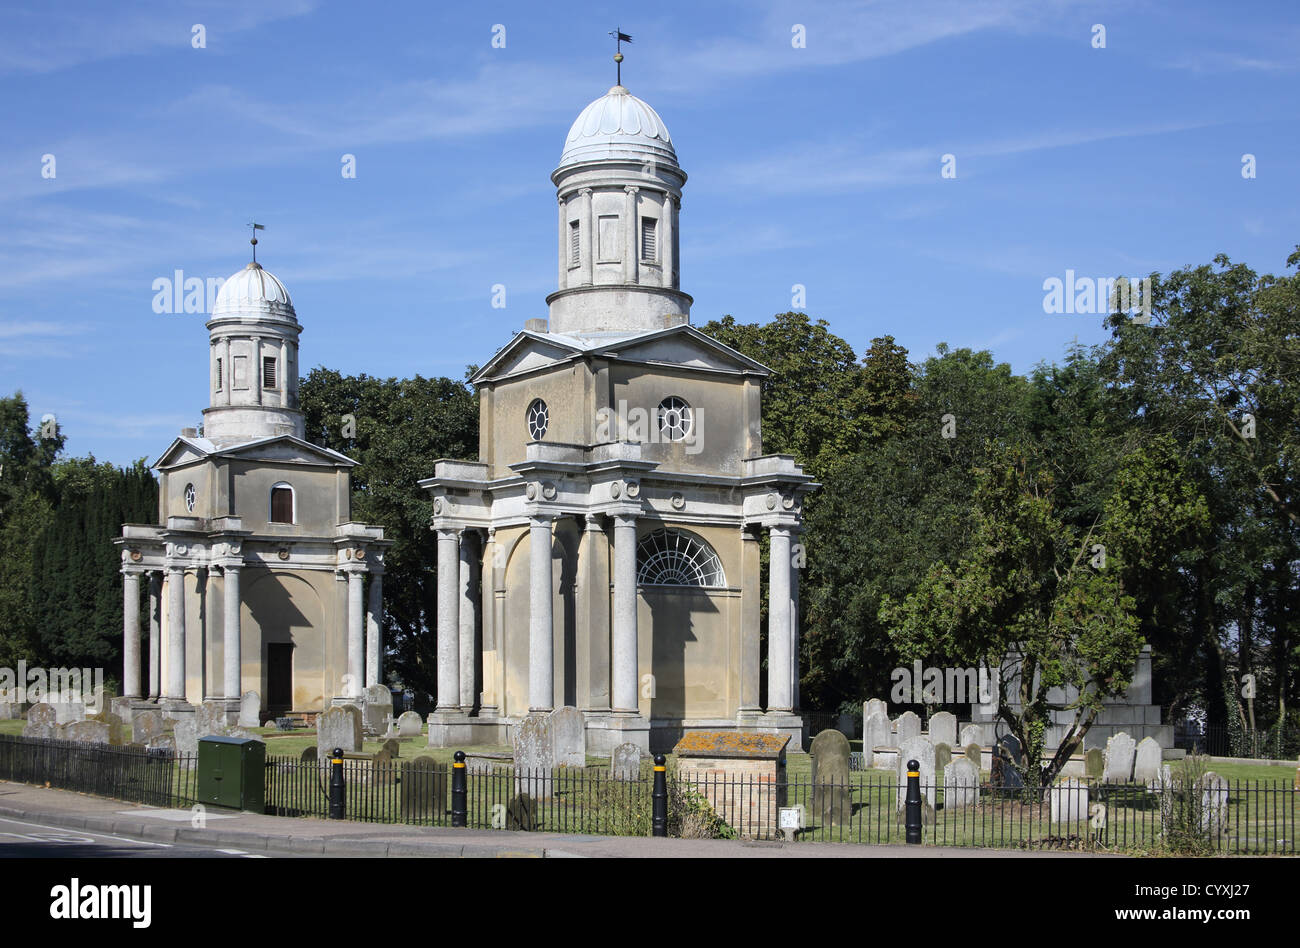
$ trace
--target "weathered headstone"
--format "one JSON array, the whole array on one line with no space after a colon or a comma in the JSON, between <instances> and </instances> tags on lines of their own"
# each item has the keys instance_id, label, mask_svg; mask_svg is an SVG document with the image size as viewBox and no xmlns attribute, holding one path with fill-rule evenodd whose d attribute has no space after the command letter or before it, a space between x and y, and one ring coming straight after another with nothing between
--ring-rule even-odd
<instances>
[{"instance_id":1,"label":"weathered headstone","mask_svg":"<svg viewBox=\"0 0 1300 948\"><path fill-rule=\"evenodd\" d=\"M1129 734L1121 731L1108 739L1104 757L1103 780L1108 783L1127 783L1132 779L1135 753L1135 742Z\"/></svg>"},{"instance_id":2,"label":"weathered headstone","mask_svg":"<svg viewBox=\"0 0 1300 948\"><path fill-rule=\"evenodd\" d=\"M227 715L224 701L214 700L203 701L196 711L194 717L199 739L210 736L225 736L227 729Z\"/></svg>"},{"instance_id":3,"label":"weathered headstone","mask_svg":"<svg viewBox=\"0 0 1300 948\"><path fill-rule=\"evenodd\" d=\"M108 743L115 746L120 746L126 744L126 727L123 721L117 714L107 711L102 711L87 719L103 723L109 728L108 737Z\"/></svg>"},{"instance_id":4,"label":"weathered headstone","mask_svg":"<svg viewBox=\"0 0 1300 948\"><path fill-rule=\"evenodd\" d=\"M864 721L873 714L879 714L888 719L889 710L887 702L881 699L873 698L864 703L863 712Z\"/></svg>"},{"instance_id":5,"label":"weathered headstone","mask_svg":"<svg viewBox=\"0 0 1300 948\"><path fill-rule=\"evenodd\" d=\"M520 794L510 799L506 809L506 829L532 831L538 828L536 802L526 794Z\"/></svg>"},{"instance_id":6,"label":"weathered headstone","mask_svg":"<svg viewBox=\"0 0 1300 948\"><path fill-rule=\"evenodd\" d=\"M4 700L0 700L0 720L5 720L18 719L20 716L21 706L16 702Z\"/></svg>"},{"instance_id":7,"label":"weathered headstone","mask_svg":"<svg viewBox=\"0 0 1300 948\"><path fill-rule=\"evenodd\" d=\"M935 745L935 761L936 773L941 772L953 758L951 747L946 743L939 743Z\"/></svg>"},{"instance_id":8,"label":"weathered headstone","mask_svg":"<svg viewBox=\"0 0 1300 948\"><path fill-rule=\"evenodd\" d=\"M418 713L411 711L405 711L397 718L397 732L399 737L418 736L422 733L423 721Z\"/></svg>"},{"instance_id":9,"label":"weathered headstone","mask_svg":"<svg viewBox=\"0 0 1300 948\"><path fill-rule=\"evenodd\" d=\"M959 738L961 746L965 747L971 744L981 745L983 734L982 728L974 724L969 724L961 729Z\"/></svg>"},{"instance_id":10,"label":"weathered headstone","mask_svg":"<svg viewBox=\"0 0 1300 948\"><path fill-rule=\"evenodd\" d=\"M957 742L957 718L948 711L941 711L931 716L929 722L929 738L934 745L945 744L950 747Z\"/></svg>"},{"instance_id":11,"label":"weathered headstone","mask_svg":"<svg viewBox=\"0 0 1300 948\"><path fill-rule=\"evenodd\" d=\"M585 745L585 720L581 711L573 707L562 707L551 712L549 717L552 735L555 763L556 767L584 767L586 762Z\"/></svg>"},{"instance_id":12,"label":"weathered headstone","mask_svg":"<svg viewBox=\"0 0 1300 948\"><path fill-rule=\"evenodd\" d=\"M31 706L27 713L27 722L23 729L22 736L27 738L46 739L52 739L56 738L57 716L57 710L51 705L43 703L38 703Z\"/></svg>"},{"instance_id":13,"label":"weathered headstone","mask_svg":"<svg viewBox=\"0 0 1300 948\"><path fill-rule=\"evenodd\" d=\"M1024 782L1020 769L1024 764L1020 742L1012 735L1008 734L1001 737L994 749L992 764L991 785L996 788L1013 790L1023 788Z\"/></svg>"},{"instance_id":14,"label":"weathered headstone","mask_svg":"<svg viewBox=\"0 0 1300 948\"><path fill-rule=\"evenodd\" d=\"M257 691L249 691L242 694L238 722L238 726L246 728L255 728L260 726L261 697Z\"/></svg>"},{"instance_id":15,"label":"weathered headstone","mask_svg":"<svg viewBox=\"0 0 1300 948\"><path fill-rule=\"evenodd\" d=\"M1199 783L1202 827L1212 833L1218 833L1226 828L1228 820L1229 789L1226 780L1213 771L1205 771Z\"/></svg>"},{"instance_id":16,"label":"weathered headstone","mask_svg":"<svg viewBox=\"0 0 1300 948\"><path fill-rule=\"evenodd\" d=\"M198 741L200 736L196 720L197 714L187 714L176 719L164 719L170 725L176 753L191 755L197 754L198 748Z\"/></svg>"},{"instance_id":17,"label":"weathered headstone","mask_svg":"<svg viewBox=\"0 0 1300 948\"><path fill-rule=\"evenodd\" d=\"M321 757L327 756L335 748L340 748L345 752L357 752L361 749L362 737L361 710L351 705L342 705L330 708L317 716L316 720L317 734L317 746Z\"/></svg>"},{"instance_id":18,"label":"weathered headstone","mask_svg":"<svg viewBox=\"0 0 1300 948\"><path fill-rule=\"evenodd\" d=\"M404 762L402 766L401 793L401 806L403 819L412 822L435 822L447 810L448 788L447 766L427 756L421 756L412 761Z\"/></svg>"},{"instance_id":19,"label":"weathered headstone","mask_svg":"<svg viewBox=\"0 0 1300 948\"><path fill-rule=\"evenodd\" d=\"M895 723L895 737L897 742L896 746L901 748L904 742L921 735L921 720L913 711L906 711L899 716Z\"/></svg>"},{"instance_id":20,"label":"weathered headstone","mask_svg":"<svg viewBox=\"0 0 1300 948\"><path fill-rule=\"evenodd\" d=\"M935 748L927 739L917 736L900 743L898 751L898 789L897 806L900 817L904 815L909 761L915 760L919 763L920 784L923 806L923 820L930 823L933 819L936 795L935 762Z\"/></svg>"},{"instance_id":21,"label":"weathered headstone","mask_svg":"<svg viewBox=\"0 0 1300 948\"><path fill-rule=\"evenodd\" d=\"M610 779L625 780L635 780L639 778L641 762L641 752L637 744L623 743L614 748L611 756L609 772Z\"/></svg>"},{"instance_id":22,"label":"weathered headstone","mask_svg":"<svg viewBox=\"0 0 1300 948\"><path fill-rule=\"evenodd\" d=\"M85 705L79 701L73 702L59 702L51 704L55 711L58 724L69 724L84 720L86 713Z\"/></svg>"},{"instance_id":23,"label":"weathered headstone","mask_svg":"<svg viewBox=\"0 0 1300 948\"><path fill-rule=\"evenodd\" d=\"M391 759L397 759L400 755L400 741L396 738L389 738L383 742L383 748L388 751Z\"/></svg>"},{"instance_id":24,"label":"weathered headstone","mask_svg":"<svg viewBox=\"0 0 1300 948\"><path fill-rule=\"evenodd\" d=\"M838 730L824 730L813 739L810 749L812 772L813 795L811 803L811 818L827 826L843 825L850 822L852 811L849 783L849 763L850 745L847 737Z\"/></svg>"},{"instance_id":25,"label":"weathered headstone","mask_svg":"<svg viewBox=\"0 0 1300 948\"><path fill-rule=\"evenodd\" d=\"M166 732L167 728L165 724L163 714L156 710L147 710L136 713L133 720L133 740L140 743L148 744L156 737Z\"/></svg>"},{"instance_id":26,"label":"weathered headstone","mask_svg":"<svg viewBox=\"0 0 1300 948\"><path fill-rule=\"evenodd\" d=\"M978 743L969 743L964 750L964 756L972 762L977 772L982 768L982 749Z\"/></svg>"},{"instance_id":27,"label":"weathered headstone","mask_svg":"<svg viewBox=\"0 0 1300 948\"><path fill-rule=\"evenodd\" d=\"M134 699L120 696L110 698L108 711L118 716L121 721L125 722L131 720L131 704Z\"/></svg>"},{"instance_id":28,"label":"weathered headstone","mask_svg":"<svg viewBox=\"0 0 1300 948\"><path fill-rule=\"evenodd\" d=\"M108 744L110 736L110 726L102 722L91 720L84 720L60 726L60 739L78 743Z\"/></svg>"},{"instance_id":29,"label":"weathered headstone","mask_svg":"<svg viewBox=\"0 0 1300 948\"><path fill-rule=\"evenodd\" d=\"M960 809L979 805L979 767L966 757L962 756L951 760L943 769L944 791L944 810Z\"/></svg>"},{"instance_id":30,"label":"weathered headstone","mask_svg":"<svg viewBox=\"0 0 1300 948\"><path fill-rule=\"evenodd\" d=\"M882 748L890 746L892 735L890 723L886 716L878 712L870 715L864 720L863 745L864 766L870 767L872 763L872 754L875 748Z\"/></svg>"},{"instance_id":31,"label":"weathered headstone","mask_svg":"<svg viewBox=\"0 0 1300 948\"><path fill-rule=\"evenodd\" d=\"M1085 756L1085 774L1088 778L1099 780L1103 777L1104 771L1104 753L1101 748L1095 747L1086 751Z\"/></svg>"},{"instance_id":32,"label":"weathered headstone","mask_svg":"<svg viewBox=\"0 0 1300 948\"><path fill-rule=\"evenodd\" d=\"M1088 816L1088 785L1083 781L1072 778L1063 778L1049 788L1050 806L1050 817L1053 824L1061 823L1072 824L1086 820Z\"/></svg>"},{"instance_id":33,"label":"weathered headstone","mask_svg":"<svg viewBox=\"0 0 1300 948\"><path fill-rule=\"evenodd\" d=\"M1162 749L1155 739L1149 736L1138 743L1136 748L1133 778L1135 782L1146 784L1157 779L1162 760Z\"/></svg>"},{"instance_id":34,"label":"weathered headstone","mask_svg":"<svg viewBox=\"0 0 1300 948\"><path fill-rule=\"evenodd\" d=\"M392 765L393 753L391 748L386 744L372 756L371 761L372 770L375 771L377 776L386 777Z\"/></svg>"},{"instance_id":35,"label":"weathered headstone","mask_svg":"<svg viewBox=\"0 0 1300 948\"><path fill-rule=\"evenodd\" d=\"M318 748L314 745L309 745L303 749L300 755L300 761L306 763L316 763L319 759Z\"/></svg>"},{"instance_id":36,"label":"weathered headstone","mask_svg":"<svg viewBox=\"0 0 1300 948\"><path fill-rule=\"evenodd\" d=\"M362 727L365 734L372 735L378 735L384 732L386 722L392 715L393 706L392 693L389 687L379 684L366 687L364 695Z\"/></svg>"},{"instance_id":37,"label":"weathered headstone","mask_svg":"<svg viewBox=\"0 0 1300 948\"><path fill-rule=\"evenodd\" d=\"M553 732L550 716L543 714L529 714L512 730L512 742L516 779L516 794L523 793L535 798L549 797L550 782L555 763Z\"/></svg>"}]
</instances>

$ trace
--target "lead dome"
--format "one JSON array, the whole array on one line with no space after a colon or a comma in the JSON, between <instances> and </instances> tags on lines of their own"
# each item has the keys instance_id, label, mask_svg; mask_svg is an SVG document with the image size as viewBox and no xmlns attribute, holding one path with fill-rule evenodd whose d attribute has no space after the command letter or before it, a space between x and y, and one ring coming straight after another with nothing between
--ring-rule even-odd
<instances>
[{"instance_id":1,"label":"lead dome","mask_svg":"<svg viewBox=\"0 0 1300 948\"><path fill-rule=\"evenodd\" d=\"M603 96L588 104L577 117L569 131L557 171L583 162L625 159L639 162L654 161L677 166L677 159L670 135L662 119L652 107L620 85L615 85Z\"/></svg>"}]
</instances>

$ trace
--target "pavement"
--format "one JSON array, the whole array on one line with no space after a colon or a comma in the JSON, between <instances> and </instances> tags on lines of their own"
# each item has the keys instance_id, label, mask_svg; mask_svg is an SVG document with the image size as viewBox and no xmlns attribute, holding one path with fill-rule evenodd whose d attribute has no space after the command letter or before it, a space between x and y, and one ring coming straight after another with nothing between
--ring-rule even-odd
<instances>
[{"instance_id":1,"label":"pavement","mask_svg":"<svg viewBox=\"0 0 1300 948\"><path fill-rule=\"evenodd\" d=\"M363 823L271 816L208 807L202 813L149 807L74 792L0 781L0 855L78 856L170 855L251 856L510 858L982 858L1090 858L1087 854L947 847L732 840L704 840L574 835L570 834Z\"/></svg>"}]
</instances>

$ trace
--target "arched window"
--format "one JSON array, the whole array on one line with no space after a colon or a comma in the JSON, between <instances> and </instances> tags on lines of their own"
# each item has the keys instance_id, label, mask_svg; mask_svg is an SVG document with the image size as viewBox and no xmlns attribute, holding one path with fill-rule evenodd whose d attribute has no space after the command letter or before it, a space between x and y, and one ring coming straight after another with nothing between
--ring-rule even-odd
<instances>
[{"instance_id":1,"label":"arched window","mask_svg":"<svg viewBox=\"0 0 1300 948\"><path fill-rule=\"evenodd\" d=\"M645 536L638 545L638 583L646 585L667 585L709 587L724 587L726 582L721 561L712 548L698 536L682 530L658 529Z\"/></svg>"},{"instance_id":2,"label":"arched window","mask_svg":"<svg viewBox=\"0 0 1300 948\"><path fill-rule=\"evenodd\" d=\"M527 410L526 422L530 436L535 442L543 439L548 428L549 420L549 412L545 402L541 399L534 399Z\"/></svg>"},{"instance_id":3,"label":"arched window","mask_svg":"<svg viewBox=\"0 0 1300 948\"><path fill-rule=\"evenodd\" d=\"M281 482L272 487L270 497L270 513L269 522L291 524L296 522L295 492L289 484Z\"/></svg>"},{"instance_id":4,"label":"arched window","mask_svg":"<svg viewBox=\"0 0 1300 948\"><path fill-rule=\"evenodd\" d=\"M693 414L689 404L677 396L669 396L659 404L657 412L658 423L661 440L675 442L687 440L693 428Z\"/></svg>"}]
</instances>

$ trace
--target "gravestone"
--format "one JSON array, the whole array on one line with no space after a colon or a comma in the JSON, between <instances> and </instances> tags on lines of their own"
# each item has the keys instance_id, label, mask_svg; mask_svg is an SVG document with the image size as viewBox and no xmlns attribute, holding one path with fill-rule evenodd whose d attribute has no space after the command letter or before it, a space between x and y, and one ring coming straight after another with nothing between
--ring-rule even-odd
<instances>
[{"instance_id":1,"label":"gravestone","mask_svg":"<svg viewBox=\"0 0 1300 948\"><path fill-rule=\"evenodd\" d=\"M173 732L168 732L159 734L147 742L146 746L149 750L158 751L162 751L174 755L177 751L176 741Z\"/></svg>"},{"instance_id":2,"label":"gravestone","mask_svg":"<svg viewBox=\"0 0 1300 948\"><path fill-rule=\"evenodd\" d=\"M258 691L247 691L241 697L240 711L238 721L238 726L246 728L255 728L260 726L261 699Z\"/></svg>"},{"instance_id":3,"label":"gravestone","mask_svg":"<svg viewBox=\"0 0 1300 948\"><path fill-rule=\"evenodd\" d=\"M392 691L386 686L378 684L365 688L362 713L362 726L364 734L376 736L382 734L385 728L386 721L391 717L393 708Z\"/></svg>"},{"instance_id":4,"label":"gravestone","mask_svg":"<svg viewBox=\"0 0 1300 948\"><path fill-rule=\"evenodd\" d=\"M391 760L400 757L400 741L396 738L389 738L383 742L383 749L388 750Z\"/></svg>"},{"instance_id":5,"label":"gravestone","mask_svg":"<svg viewBox=\"0 0 1300 948\"><path fill-rule=\"evenodd\" d=\"M872 763L872 754L876 748L883 748L891 746L892 734L889 719L884 715L878 712L870 715L864 720L863 743L863 750L864 766L870 767Z\"/></svg>"},{"instance_id":6,"label":"gravestone","mask_svg":"<svg viewBox=\"0 0 1300 948\"><path fill-rule=\"evenodd\" d=\"M131 704L134 699L126 697L118 696L110 698L108 711L118 716L119 719L124 722L131 720Z\"/></svg>"},{"instance_id":7,"label":"gravestone","mask_svg":"<svg viewBox=\"0 0 1300 948\"><path fill-rule=\"evenodd\" d=\"M864 721L873 714L879 714L888 719L889 710L886 702L883 699L873 698L864 703L863 710L863 717Z\"/></svg>"},{"instance_id":8,"label":"gravestone","mask_svg":"<svg viewBox=\"0 0 1300 948\"><path fill-rule=\"evenodd\" d=\"M957 742L957 721L955 716L949 712L941 711L931 716L929 722L929 738L936 747L940 744L945 744L950 747Z\"/></svg>"},{"instance_id":9,"label":"gravestone","mask_svg":"<svg viewBox=\"0 0 1300 948\"><path fill-rule=\"evenodd\" d=\"M309 763L314 763L319 760L318 749L316 745L310 745L303 749L300 755L300 762Z\"/></svg>"},{"instance_id":10,"label":"gravestone","mask_svg":"<svg viewBox=\"0 0 1300 948\"><path fill-rule=\"evenodd\" d=\"M161 735L167 731L163 715L160 711L155 710L137 711L133 721L133 740L140 743L148 744L156 737Z\"/></svg>"},{"instance_id":11,"label":"gravestone","mask_svg":"<svg viewBox=\"0 0 1300 948\"><path fill-rule=\"evenodd\" d=\"M1085 755L1085 775L1091 779L1099 780L1103 777L1104 771L1104 754L1101 748L1095 747L1086 751Z\"/></svg>"},{"instance_id":12,"label":"gravestone","mask_svg":"<svg viewBox=\"0 0 1300 948\"><path fill-rule=\"evenodd\" d=\"M401 808L403 819L412 822L436 822L448 809L448 785L447 766L427 756L421 756L412 761L404 762L402 766L401 791Z\"/></svg>"},{"instance_id":13,"label":"gravestone","mask_svg":"<svg viewBox=\"0 0 1300 948\"><path fill-rule=\"evenodd\" d=\"M856 736L856 731L855 722L853 716L849 714L841 713L837 718L836 729L847 737L852 737Z\"/></svg>"},{"instance_id":14,"label":"gravestone","mask_svg":"<svg viewBox=\"0 0 1300 948\"><path fill-rule=\"evenodd\" d=\"M321 757L327 756L336 748L340 748L345 752L355 753L361 749L362 739L362 715L360 709L350 705L333 707L318 715L316 720L318 752Z\"/></svg>"},{"instance_id":15,"label":"gravestone","mask_svg":"<svg viewBox=\"0 0 1300 948\"><path fill-rule=\"evenodd\" d=\"M121 717L114 713L107 711L102 711L87 719L105 724L109 729L108 743L115 746L123 746L126 742L126 727Z\"/></svg>"},{"instance_id":16,"label":"gravestone","mask_svg":"<svg viewBox=\"0 0 1300 948\"><path fill-rule=\"evenodd\" d=\"M981 770L982 764L982 749L978 743L969 743L964 750L964 756L973 764L977 771Z\"/></svg>"},{"instance_id":17,"label":"gravestone","mask_svg":"<svg viewBox=\"0 0 1300 948\"><path fill-rule=\"evenodd\" d=\"M973 724L969 724L961 729L960 736L960 745L966 747L972 744L981 745L983 736L982 729L977 725Z\"/></svg>"},{"instance_id":18,"label":"gravestone","mask_svg":"<svg viewBox=\"0 0 1300 948\"><path fill-rule=\"evenodd\" d=\"M58 724L70 724L85 719L86 710L84 704L79 702L60 702L51 704L55 711Z\"/></svg>"},{"instance_id":19,"label":"gravestone","mask_svg":"<svg viewBox=\"0 0 1300 948\"><path fill-rule=\"evenodd\" d=\"M827 827L850 823L852 809L849 786L849 765L850 745L847 737L838 730L821 731L813 740L810 749L812 773L812 787L811 817Z\"/></svg>"},{"instance_id":20,"label":"gravestone","mask_svg":"<svg viewBox=\"0 0 1300 948\"><path fill-rule=\"evenodd\" d=\"M200 735L198 727L197 715L186 714L176 719L169 718L164 720L170 725L176 753L190 755L197 754Z\"/></svg>"},{"instance_id":21,"label":"gravestone","mask_svg":"<svg viewBox=\"0 0 1300 948\"><path fill-rule=\"evenodd\" d=\"M371 756L371 766L377 777L387 777L392 764L393 754L392 749L386 744Z\"/></svg>"},{"instance_id":22,"label":"gravestone","mask_svg":"<svg viewBox=\"0 0 1300 948\"><path fill-rule=\"evenodd\" d=\"M1049 788L1050 806L1050 818L1052 823L1078 824L1088 819L1088 787L1086 782L1072 778L1063 778Z\"/></svg>"},{"instance_id":23,"label":"gravestone","mask_svg":"<svg viewBox=\"0 0 1300 948\"><path fill-rule=\"evenodd\" d=\"M1148 736L1138 743L1136 748L1133 778L1135 782L1147 784L1158 779L1162 758L1162 749L1155 739Z\"/></svg>"},{"instance_id":24,"label":"gravestone","mask_svg":"<svg viewBox=\"0 0 1300 948\"><path fill-rule=\"evenodd\" d=\"M637 744L623 743L615 747L611 755L609 773L610 779L625 780L638 780L640 775L641 753Z\"/></svg>"},{"instance_id":25,"label":"gravestone","mask_svg":"<svg viewBox=\"0 0 1300 948\"><path fill-rule=\"evenodd\" d=\"M946 743L939 743L935 745L935 762L936 772L941 772L953 758L950 746Z\"/></svg>"},{"instance_id":26,"label":"gravestone","mask_svg":"<svg viewBox=\"0 0 1300 948\"><path fill-rule=\"evenodd\" d=\"M1132 779L1135 753L1135 742L1129 734L1121 731L1108 739L1104 755L1103 780L1108 783L1127 783Z\"/></svg>"},{"instance_id":27,"label":"gravestone","mask_svg":"<svg viewBox=\"0 0 1300 948\"><path fill-rule=\"evenodd\" d=\"M109 744L110 726L102 722L91 720L84 720L60 726L60 739L76 743Z\"/></svg>"},{"instance_id":28,"label":"gravestone","mask_svg":"<svg viewBox=\"0 0 1300 948\"><path fill-rule=\"evenodd\" d=\"M538 827L536 802L526 794L520 794L512 798L506 806L506 829L514 830L535 831Z\"/></svg>"},{"instance_id":29,"label":"gravestone","mask_svg":"<svg viewBox=\"0 0 1300 948\"><path fill-rule=\"evenodd\" d=\"M1201 796L1201 823L1204 830L1217 834L1227 827L1229 792L1227 781L1212 771L1205 771L1199 784L1199 789Z\"/></svg>"},{"instance_id":30,"label":"gravestone","mask_svg":"<svg viewBox=\"0 0 1300 948\"><path fill-rule=\"evenodd\" d=\"M961 809L976 806L979 802L979 767L963 755L952 760L943 768L944 790L944 810Z\"/></svg>"},{"instance_id":31,"label":"gravestone","mask_svg":"<svg viewBox=\"0 0 1300 948\"><path fill-rule=\"evenodd\" d=\"M549 714L554 754L554 766L579 768L584 767L586 762L585 745L585 722L582 712L573 707L563 707L554 710Z\"/></svg>"},{"instance_id":32,"label":"gravestone","mask_svg":"<svg viewBox=\"0 0 1300 948\"><path fill-rule=\"evenodd\" d=\"M194 716L198 735L201 738L211 736L225 736L227 729L227 716L224 701L206 700L198 707Z\"/></svg>"},{"instance_id":33,"label":"gravestone","mask_svg":"<svg viewBox=\"0 0 1300 948\"><path fill-rule=\"evenodd\" d=\"M27 713L27 722L22 731L22 737L48 740L56 738L57 716L57 710L51 705L40 702L31 706Z\"/></svg>"},{"instance_id":34,"label":"gravestone","mask_svg":"<svg viewBox=\"0 0 1300 948\"><path fill-rule=\"evenodd\" d=\"M423 722L419 714L412 711L405 711L397 719L398 737L419 736L422 732Z\"/></svg>"},{"instance_id":35,"label":"gravestone","mask_svg":"<svg viewBox=\"0 0 1300 948\"><path fill-rule=\"evenodd\" d=\"M896 746L901 747L905 741L921 736L921 720L914 712L906 711L898 717L895 723L895 737L897 742Z\"/></svg>"},{"instance_id":36,"label":"gravestone","mask_svg":"<svg viewBox=\"0 0 1300 948\"><path fill-rule=\"evenodd\" d=\"M1023 756L1020 744L1017 738L1009 734L1000 738L994 750L992 765L991 785L999 789L1008 789L1015 790L1023 788L1024 782L1019 768L1023 765Z\"/></svg>"},{"instance_id":37,"label":"gravestone","mask_svg":"<svg viewBox=\"0 0 1300 948\"><path fill-rule=\"evenodd\" d=\"M897 807L900 818L904 815L907 786L908 762L914 759L919 763L920 785L923 807L923 822L929 823L933 821L936 793L935 750L933 744L925 738L919 736L910 738L899 745L897 773L898 785Z\"/></svg>"},{"instance_id":38,"label":"gravestone","mask_svg":"<svg viewBox=\"0 0 1300 948\"><path fill-rule=\"evenodd\" d=\"M523 794L535 798L545 798L549 796L550 779L556 764L551 718L545 714L529 714L512 730L512 744L516 778L516 795Z\"/></svg>"},{"instance_id":39,"label":"gravestone","mask_svg":"<svg viewBox=\"0 0 1300 948\"><path fill-rule=\"evenodd\" d=\"M5 720L18 719L20 716L21 706L16 702L4 700L0 700L0 720Z\"/></svg>"}]
</instances>

